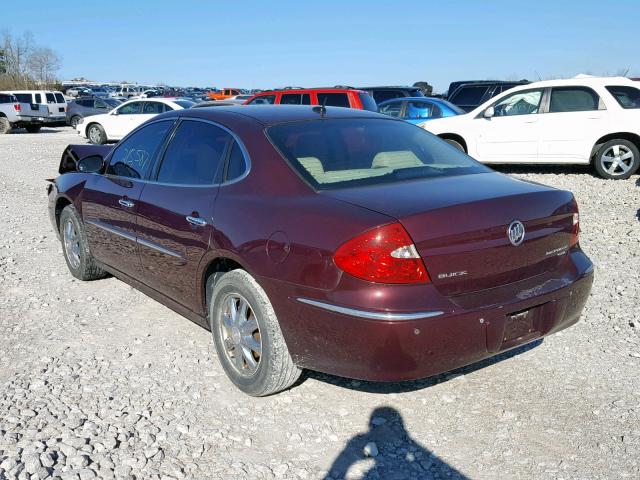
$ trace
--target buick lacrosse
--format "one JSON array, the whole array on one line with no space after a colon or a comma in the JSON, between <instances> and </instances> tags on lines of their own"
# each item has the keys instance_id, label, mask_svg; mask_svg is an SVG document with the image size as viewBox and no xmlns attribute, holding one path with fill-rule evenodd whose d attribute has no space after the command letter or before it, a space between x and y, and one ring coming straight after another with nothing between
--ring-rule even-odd
<instances>
[{"instance_id":1,"label":"buick lacrosse","mask_svg":"<svg viewBox=\"0 0 640 480\"><path fill-rule=\"evenodd\" d=\"M232 382L249 395L265 396L290 387L305 369L372 381L398 381L422 378L472 363L561 330L577 322L591 289L593 266L579 246L579 214L572 193L498 174L428 132L400 120L365 111L317 106L245 106L173 111L147 121L114 146L71 145L63 153L58 176L48 187L50 219L62 242L65 260L72 275L81 280L94 280L112 274L212 332L219 361Z\"/></svg>"}]
</instances>

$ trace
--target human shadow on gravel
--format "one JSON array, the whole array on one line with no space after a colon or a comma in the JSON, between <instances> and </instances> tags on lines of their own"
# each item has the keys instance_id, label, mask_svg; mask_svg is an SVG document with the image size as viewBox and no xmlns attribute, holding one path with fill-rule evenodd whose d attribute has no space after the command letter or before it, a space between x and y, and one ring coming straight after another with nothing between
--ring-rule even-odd
<instances>
[{"instance_id":1,"label":"human shadow on gravel","mask_svg":"<svg viewBox=\"0 0 640 480\"><path fill-rule=\"evenodd\" d=\"M385 394L410 392L425 389L454 379L462 375L465 375L503 361L531 350L537 347L543 343L543 338L475 363L441 374L419 380L399 382L376 382L353 380L337 376L310 371L306 371L304 377L299 380L300 384L305 378L311 378L340 387L362 392L369 393Z\"/></svg>"},{"instance_id":2,"label":"human shadow on gravel","mask_svg":"<svg viewBox=\"0 0 640 480\"><path fill-rule=\"evenodd\" d=\"M342 480L346 478L350 468L359 462L369 458L373 465L363 464L360 468L367 471L356 471L349 473L349 478L357 477L364 480L381 479L388 480L413 478L428 479L445 479L460 480L468 478L411 438L405 428L403 418L395 408L383 406L373 410L370 417L368 431L357 435L350 439L343 450L334 461L324 480Z\"/></svg>"}]
</instances>

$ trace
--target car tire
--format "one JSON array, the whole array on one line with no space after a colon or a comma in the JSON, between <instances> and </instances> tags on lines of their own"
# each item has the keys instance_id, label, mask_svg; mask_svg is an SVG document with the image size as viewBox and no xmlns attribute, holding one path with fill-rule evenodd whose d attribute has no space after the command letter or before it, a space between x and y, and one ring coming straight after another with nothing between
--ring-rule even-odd
<instances>
[{"instance_id":1,"label":"car tire","mask_svg":"<svg viewBox=\"0 0 640 480\"><path fill-rule=\"evenodd\" d=\"M106 133L103 128L100 124L95 123L87 126L87 137L92 144L96 144L101 145L106 143Z\"/></svg>"},{"instance_id":2,"label":"car tire","mask_svg":"<svg viewBox=\"0 0 640 480\"><path fill-rule=\"evenodd\" d=\"M624 139L613 139L605 143L598 148L593 159L595 169L599 176L606 179L627 179L637 171L640 166L640 152L637 146L633 143Z\"/></svg>"},{"instance_id":3,"label":"car tire","mask_svg":"<svg viewBox=\"0 0 640 480\"><path fill-rule=\"evenodd\" d=\"M62 210L59 221L59 225L63 254L69 270L74 277L80 280L86 281L95 280L106 276L106 272L97 266L93 257L90 252L84 230L78 214L73 205L68 205Z\"/></svg>"},{"instance_id":4,"label":"car tire","mask_svg":"<svg viewBox=\"0 0 640 480\"><path fill-rule=\"evenodd\" d=\"M75 129L77 126L81 118L80 116L76 115L74 115L70 120L70 126Z\"/></svg>"},{"instance_id":5,"label":"car tire","mask_svg":"<svg viewBox=\"0 0 640 480\"><path fill-rule=\"evenodd\" d=\"M25 128L28 133L37 133L40 131L41 127L41 125L29 125L25 127Z\"/></svg>"},{"instance_id":6,"label":"car tire","mask_svg":"<svg viewBox=\"0 0 640 480\"><path fill-rule=\"evenodd\" d=\"M466 153L464 146L462 144L455 140L447 138L446 138L443 140L459 150Z\"/></svg>"},{"instance_id":7,"label":"car tire","mask_svg":"<svg viewBox=\"0 0 640 480\"><path fill-rule=\"evenodd\" d=\"M10 133L12 128L10 123L7 118L3 117L0 117L0 134L6 134Z\"/></svg>"},{"instance_id":8,"label":"car tire","mask_svg":"<svg viewBox=\"0 0 640 480\"><path fill-rule=\"evenodd\" d=\"M250 274L244 270L236 269L217 277L217 281L207 283L210 289L209 318L213 339L220 363L230 380L242 391L252 396L267 396L289 388L298 380L302 371L294 364L284 340L275 312L265 292Z\"/></svg>"}]
</instances>

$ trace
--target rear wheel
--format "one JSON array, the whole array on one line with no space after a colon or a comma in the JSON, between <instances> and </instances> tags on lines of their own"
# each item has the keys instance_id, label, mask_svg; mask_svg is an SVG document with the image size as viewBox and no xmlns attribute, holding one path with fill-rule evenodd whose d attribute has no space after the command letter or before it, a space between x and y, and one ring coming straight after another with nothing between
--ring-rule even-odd
<instances>
[{"instance_id":1,"label":"rear wheel","mask_svg":"<svg viewBox=\"0 0 640 480\"><path fill-rule=\"evenodd\" d=\"M287 389L300 377L301 371L293 362L286 345L274 310L265 292L247 271L239 269L223 274L212 287L209 309L209 316L213 338L219 360L228 377L240 389L251 396L265 396Z\"/></svg>"},{"instance_id":2,"label":"rear wheel","mask_svg":"<svg viewBox=\"0 0 640 480\"><path fill-rule=\"evenodd\" d=\"M11 125L7 118L3 117L0 117L0 134L6 134L10 133L11 129Z\"/></svg>"},{"instance_id":3,"label":"rear wheel","mask_svg":"<svg viewBox=\"0 0 640 480\"><path fill-rule=\"evenodd\" d=\"M29 125L24 128L26 129L28 133L37 133L40 131L41 127L41 125Z\"/></svg>"},{"instance_id":4,"label":"rear wheel","mask_svg":"<svg viewBox=\"0 0 640 480\"><path fill-rule=\"evenodd\" d=\"M80 118L79 116L75 115L70 120L70 125L75 129L77 126L79 122Z\"/></svg>"},{"instance_id":5,"label":"rear wheel","mask_svg":"<svg viewBox=\"0 0 640 480\"><path fill-rule=\"evenodd\" d=\"M107 274L95 264L95 261L89 250L85 233L76 210L72 205L68 205L63 210L60 216L59 225L64 256L68 267L72 275L77 278L84 281L99 279L104 277Z\"/></svg>"},{"instance_id":6,"label":"rear wheel","mask_svg":"<svg viewBox=\"0 0 640 480\"><path fill-rule=\"evenodd\" d=\"M597 172L601 177L608 179L627 179L638 170L640 163L640 153L637 146L633 143L624 139L614 139L603 144L596 153L594 159L594 165Z\"/></svg>"},{"instance_id":7,"label":"rear wheel","mask_svg":"<svg viewBox=\"0 0 640 480\"><path fill-rule=\"evenodd\" d=\"M106 134L102 126L96 123L94 123L88 127L87 136L90 142L94 144L102 144L106 143Z\"/></svg>"},{"instance_id":8,"label":"rear wheel","mask_svg":"<svg viewBox=\"0 0 640 480\"><path fill-rule=\"evenodd\" d=\"M444 140L448 143L453 146L459 150L463 152L465 152L465 149L463 145L457 141L449 138L445 138Z\"/></svg>"}]
</instances>

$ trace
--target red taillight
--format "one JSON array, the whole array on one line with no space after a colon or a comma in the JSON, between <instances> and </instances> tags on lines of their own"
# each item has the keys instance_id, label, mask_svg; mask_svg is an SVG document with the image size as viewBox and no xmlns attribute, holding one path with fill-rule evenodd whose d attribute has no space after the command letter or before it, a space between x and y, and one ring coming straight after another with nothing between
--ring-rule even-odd
<instances>
[{"instance_id":1,"label":"red taillight","mask_svg":"<svg viewBox=\"0 0 640 480\"><path fill-rule=\"evenodd\" d=\"M21 105L19 103L15 103L17 104L14 104L14 109L18 112L22 111L21 110Z\"/></svg>"},{"instance_id":2,"label":"red taillight","mask_svg":"<svg viewBox=\"0 0 640 480\"><path fill-rule=\"evenodd\" d=\"M423 262L406 230L399 223L395 223L370 230L348 241L339 248L334 255L334 261L339 268L355 277L365 280L379 283L400 284L427 283L430 279Z\"/></svg>"}]
</instances>

